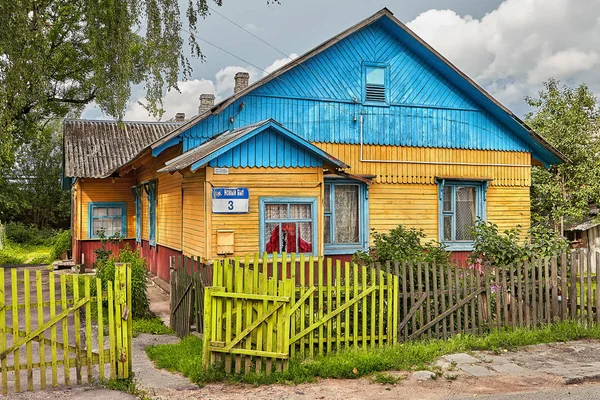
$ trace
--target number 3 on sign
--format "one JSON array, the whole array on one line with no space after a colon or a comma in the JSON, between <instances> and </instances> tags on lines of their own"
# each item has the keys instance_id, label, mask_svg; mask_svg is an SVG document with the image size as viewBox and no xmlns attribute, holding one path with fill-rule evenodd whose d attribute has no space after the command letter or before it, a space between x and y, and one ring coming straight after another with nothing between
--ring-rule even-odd
<instances>
[{"instance_id":1,"label":"number 3 on sign","mask_svg":"<svg viewBox=\"0 0 600 400\"><path fill-rule=\"evenodd\" d=\"M227 204L228 204L228 210L233 210L234 206L233 201L229 200Z\"/></svg>"}]
</instances>

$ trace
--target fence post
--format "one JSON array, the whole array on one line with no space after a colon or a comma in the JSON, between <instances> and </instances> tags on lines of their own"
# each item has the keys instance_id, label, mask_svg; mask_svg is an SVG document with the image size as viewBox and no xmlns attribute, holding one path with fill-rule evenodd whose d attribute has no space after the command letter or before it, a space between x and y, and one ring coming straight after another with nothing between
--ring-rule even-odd
<instances>
[{"instance_id":1,"label":"fence post","mask_svg":"<svg viewBox=\"0 0 600 400\"><path fill-rule=\"evenodd\" d=\"M210 343L212 339L211 335L212 333L212 305L211 301L212 299L211 294L213 290L213 287L207 287L204 291L204 313L203 317L204 321L203 344L202 366L204 371L208 370L210 366Z\"/></svg>"},{"instance_id":2,"label":"fence post","mask_svg":"<svg viewBox=\"0 0 600 400\"><path fill-rule=\"evenodd\" d=\"M117 359L117 378L124 379L130 377L131 367L131 348L132 326L132 310L131 287L131 263L117 263L115 266L115 278L114 282L115 296L115 316L117 335L116 351Z\"/></svg>"}]
</instances>

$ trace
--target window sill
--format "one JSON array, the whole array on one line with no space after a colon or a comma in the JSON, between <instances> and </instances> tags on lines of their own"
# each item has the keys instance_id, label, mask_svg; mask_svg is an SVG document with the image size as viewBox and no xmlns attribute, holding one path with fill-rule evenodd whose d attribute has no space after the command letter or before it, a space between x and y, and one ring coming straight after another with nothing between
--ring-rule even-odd
<instances>
[{"instance_id":1,"label":"window sill","mask_svg":"<svg viewBox=\"0 0 600 400\"><path fill-rule=\"evenodd\" d=\"M348 255L356 253L358 251L366 251L366 248L359 244L354 244L350 245L325 245L324 250L324 255Z\"/></svg>"},{"instance_id":2,"label":"window sill","mask_svg":"<svg viewBox=\"0 0 600 400\"><path fill-rule=\"evenodd\" d=\"M385 107L390 107L390 103L386 102L381 102L367 101L363 101L362 105L365 106Z\"/></svg>"},{"instance_id":3,"label":"window sill","mask_svg":"<svg viewBox=\"0 0 600 400\"><path fill-rule=\"evenodd\" d=\"M443 242L443 243L446 247L447 252L448 251L472 251L473 249L473 242Z\"/></svg>"}]
</instances>

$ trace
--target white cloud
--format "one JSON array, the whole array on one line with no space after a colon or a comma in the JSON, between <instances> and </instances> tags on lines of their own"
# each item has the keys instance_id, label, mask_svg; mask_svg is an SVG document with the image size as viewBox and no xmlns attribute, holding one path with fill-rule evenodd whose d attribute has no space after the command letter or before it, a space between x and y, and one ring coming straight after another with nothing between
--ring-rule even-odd
<instances>
[{"instance_id":1,"label":"white cloud","mask_svg":"<svg viewBox=\"0 0 600 400\"><path fill-rule=\"evenodd\" d=\"M179 92L172 90L167 92L163 100L163 106L166 111L162 119L168 120L174 117L176 113L185 113L187 119L197 114L200 94L207 93L215 93L215 85L213 81L202 79L195 79L193 80L178 82ZM143 98L132 99L123 119L134 121L152 120L153 119L139 102L145 103Z\"/></svg>"},{"instance_id":2,"label":"white cloud","mask_svg":"<svg viewBox=\"0 0 600 400\"><path fill-rule=\"evenodd\" d=\"M174 90L167 92L163 100L163 106L165 113L162 120L167 120L174 118L175 114L181 112L185 113L187 119L197 115L200 94L209 93L215 94L215 104L234 93L233 92L235 74L239 72L248 72L250 75L250 83L251 83L286 64L299 56L295 53L291 53L289 58L285 58L277 59L262 71L252 66L228 66L218 71L212 80L206 79L197 79L186 81L178 82L180 93ZM134 94L123 119L135 121L154 120L140 103L144 103L143 92L142 90L137 97Z\"/></svg>"},{"instance_id":3,"label":"white cloud","mask_svg":"<svg viewBox=\"0 0 600 400\"><path fill-rule=\"evenodd\" d=\"M500 6L480 19L475 19L470 16L460 16L450 10L428 10L407 24L409 27L461 69L495 96L510 107L524 108L523 99L525 95L535 95L540 88L541 83L552 76L572 85L587 83L596 93L600 93L600 81L597 73L600 62L598 39L600 35L600 0L579 0L575 3L571 0L505 0Z\"/></svg>"},{"instance_id":4,"label":"white cloud","mask_svg":"<svg viewBox=\"0 0 600 400\"><path fill-rule=\"evenodd\" d=\"M263 71L263 76L265 76L269 74L287 64L292 61L298 57L298 54L294 53L291 53L288 57L275 60L274 62L265 68L265 71Z\"/></svg>"}]
</instances>

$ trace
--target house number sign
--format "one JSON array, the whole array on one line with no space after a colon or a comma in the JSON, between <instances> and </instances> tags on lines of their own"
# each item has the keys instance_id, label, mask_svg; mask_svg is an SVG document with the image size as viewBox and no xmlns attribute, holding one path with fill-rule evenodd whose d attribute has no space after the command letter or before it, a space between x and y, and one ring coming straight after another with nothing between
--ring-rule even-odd
<instances>
[{"instance_id":1,"label":"house number sign","mask_svg":"<svg viewBox=\"0 0 600 400\"><path fill-rule=\"evenodd\" d=\"M249 213L249 193L248 188L213 188L212 195L212 209L213 213L222 214Z\"/></svg>"}]
</instances>

